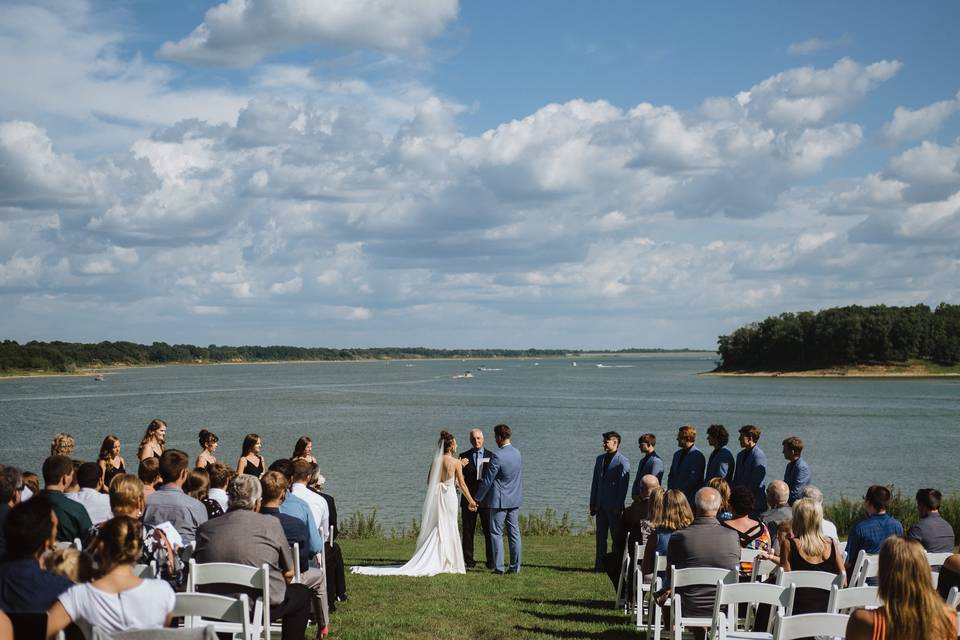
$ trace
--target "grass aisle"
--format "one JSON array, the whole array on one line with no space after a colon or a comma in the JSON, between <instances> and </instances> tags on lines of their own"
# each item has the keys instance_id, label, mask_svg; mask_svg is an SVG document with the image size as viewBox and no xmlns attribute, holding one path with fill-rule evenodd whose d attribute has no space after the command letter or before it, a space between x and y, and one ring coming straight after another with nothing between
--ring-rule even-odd
<instances>
[{"instance_id":1,"label":"grass aisle","mask_svg":"<svg viewBox=\"0 0 960 640\"><path fill-rule=\"evenodd\" d=\"M629 618L613 608L613 590L607 575L591 573L595 539L591 536L524 537L522 572L517 575L498 576L476 567L464 575L446 575L424 578L347 575L349 601L339 605L332 617L332 637L339 639L390 639L423 638L496 640L510 638L585 638L614 639L638 637ZM415 544L410 540L340 540L347 566L361 564L403 564L412 553ZM482 536L476 545L482 555Z\"/></svg>"}]
</instances>

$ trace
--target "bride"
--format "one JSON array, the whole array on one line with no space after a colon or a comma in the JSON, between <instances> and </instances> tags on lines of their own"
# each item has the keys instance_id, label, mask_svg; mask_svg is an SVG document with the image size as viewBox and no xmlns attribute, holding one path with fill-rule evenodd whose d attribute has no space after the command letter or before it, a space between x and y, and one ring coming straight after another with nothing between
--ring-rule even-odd
<instances>
[{"instance_id":1,"label":"bride","mask_svg":"<svg viewBox=\"0 0 960 640\"><path fill-rule=\"evenodd\" d=\"M442 573L466 573L457 521L459 506L454 481L466 498L471 510L476 510L477 506L464 482L461 463L456 456L457 444L454 436L446 431L441 431L436 453L428 477L427 491L423 506L420 533L417 540L416 549L411 559L405 565L389 567L357 566L352 567L352 573L375 575L430 576Z\"/></svg>"}]
</instances>

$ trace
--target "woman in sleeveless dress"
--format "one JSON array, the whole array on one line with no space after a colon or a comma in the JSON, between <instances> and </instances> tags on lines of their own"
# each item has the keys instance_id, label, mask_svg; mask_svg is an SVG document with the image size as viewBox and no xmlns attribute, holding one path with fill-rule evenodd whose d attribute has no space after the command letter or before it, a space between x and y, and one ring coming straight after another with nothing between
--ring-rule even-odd
<instances>
[{"instance_id":1,"label":"woman in sleeveless dress","mask_svg":"<svg viewBox=\"0 0 960 640\"><path fill-rule=\"evenodd\" d=\"M315 464L319 464L313 454L313 444L311 438L307 436L301 436L296 443L291 457L291 461L304 460Z\"/></svg>"},{"instance_id":2,"label":"woman in sleeveless dress","mask_svg":"<svg viewBox=\"0 0 960 640\"><path fill-rule=\"evenodd\" d=\"M264 471L264 461L261 455L262 447L262 440L259 435L251 433L246 436L243 442L241 456L237 464L236 470L237 474L247 474L259 478Z\"/></svg>"},{"instance_id":3,"label":"woman in sleeveless dress","mask_svg":"<svg viewBox=\"0 0 960 640\"><path fill-rule=\"evenodd\" d=\"M428 476L427 494L424 501L420 532L414 554L406 564L396 567L352 566L352 573L371 575L431 576L441 573L466 573L457 521L459 503L456 490L458 485L472 510L478 508L464 481L461 464L456 454L456 440L449 432L441 431L436 454Z\"/></svg>"},{"instance_id":4,"label":"woman in sleeveless dress","mask_svg":"<svg viewBox=\"0 0 960 640\"><path fill-rule=\"evenodd\" d=\"M754 508L754 497L752 492L748 487L740 486L732 490L730 498L730 507L733 513L733 517L719 523L723 526L734 530L738 535L740 547L744 549L755 549L768 552L772 549L772 539L766 526L762 523L750 517L749 513ZM740 579L748 579L752 571L752 562L740 562Z\"/></svg>"},{"instance_id":5,"label":"woman in sleeveless dress","mask_svg":"<svg viewBox=\"0 0 960 640\"><path fill-rule=\"evenodd\" d=\"M850 640L952 640L957 637L957 612L945 604L933 586L930 568L925 551L919 541L905 537L890 537L884 542L879 554L878 595L884 606L874 610L858 609L851 614L847 625L845 639Z\"/></svg>"},{"instance_id":6,"label":"woman in sleeveless dress","mask_svg":"<svg viewBox=\"0 0 960 640\"><path fill-rule=\"evenodd\" d=\"M217 462L217 460L214 454L218 446L219 439L217 435L211 432L206 429L202 429L199 433L198 438L199 443L202 449L196 460L194 467L205 468Z\"/></svg>"},{"instance_id":7,"label":"woman in sleeveless dress","mask_svg":"<svg viewBox=\"0 0 960 640\"><path fill-rule=\"evenodd\" d=\"M803 498L795 502L793 506L791 527L792 537L781 536L779 563L784 571L819 571L837 574L844 574L844 561L837 542L822 534L823 511L820 503L808 498ZM798 588L795 594L793 609L793 614L826 612L830 594L822 589Z\"/></svg>"},{"instance_id":8,"label":"woman in sleeveless dress","mask_svg":"<svg viewBox=\"0 0 960 640\"><path fill-rule=\"evenodd\" d=\"M120 441L118 437L113 435L109 435L103 440L98 457L98 463L102 472L104 487L109 488L111 480L118 475L126 473L124 460L120 454Z\"/></svg>"},{"instance_id":9,"label":"woman in sleeveless dress","mask_svg":"<svg viewBox=\"0 0 960 640\"><path fill-rule=\"evenodd\" d=\"M167 428L167 424L162 419L156 418L150 422L141 441L138 451L138 462L151 457L160 458L165 448L165 436Z\"/></svg>"}]
</instances>

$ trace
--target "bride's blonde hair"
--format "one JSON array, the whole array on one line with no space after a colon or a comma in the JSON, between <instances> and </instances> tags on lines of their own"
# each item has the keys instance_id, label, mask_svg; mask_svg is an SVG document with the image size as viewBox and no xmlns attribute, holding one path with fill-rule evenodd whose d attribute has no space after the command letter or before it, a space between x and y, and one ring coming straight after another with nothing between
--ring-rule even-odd
<instances>
[{"instance_id":1,"label":"bride's blonde hair","mask_svg":"<svg viewBox=\"0 0 960 640\"><path fill-rule=\"evenodd\" d=\"M453 435L445 430L441 430L438 442L438 447L441 447L444 453L450 451L452 445L455 439Z\"/></svg>"}]
</instances>

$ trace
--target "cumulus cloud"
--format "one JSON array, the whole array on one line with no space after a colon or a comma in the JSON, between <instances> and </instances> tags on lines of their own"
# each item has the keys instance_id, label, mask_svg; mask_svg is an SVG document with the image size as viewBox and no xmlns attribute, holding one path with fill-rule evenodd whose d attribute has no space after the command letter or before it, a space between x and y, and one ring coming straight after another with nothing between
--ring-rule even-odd
<instances>
[{"instance_id":1,"label":"cumulus cloud","mask_svg":"<svg viewBox=\"0 0 960 640\"><path fill-rule=\"evenodd\" d=\"M207 11L203 22L181 41L163 43L158 55L169 59L199 64L240 67L252 65L271 53L282 51L296 45L313 44L417 54L423 51L428 41L440 34L446 25L457 16L458 0L228 0Z\"/></svg>"},{"instance_id":2,"label":"cumulus cloud","mask_svg":"<svg viewBox=\"0 0 960 640\"><path fill-rule=\"evenodd\" d=\"M900 106L896 108L892 119L882 126L882 138L889 143L893 143L905 140L914 140L922 138L938 130L948 118L960 109L960 91L954 99L941 101L913 110Z\"/></svg>"},{"instance_id":3,"label":"cumulus cloud","mask_svg":"<svg viewBox=\"0 0 960 640\"><path fill-rule=\"evenodd\" d=\"M70 156L56 153L46 131L31 122L19 121L0 122L0 206L13 206L27 209L48 208L54 204L76 206L88 202L92 186L87 169Z\"/></svg>"},{"instance_id":4,"label":"cumulus cloud","mask_svg":"<svg viewBox=\"0 0 960 640\"><path fill-rule=\"evenodd\" d=\"M849 34L845 34L835 39L824 39L816 37L793 43L788 46L788 52L792 55L812 55L821 51L837 48L850 46L853 42L853 37Z\"/></svg>"}]
</instances>

